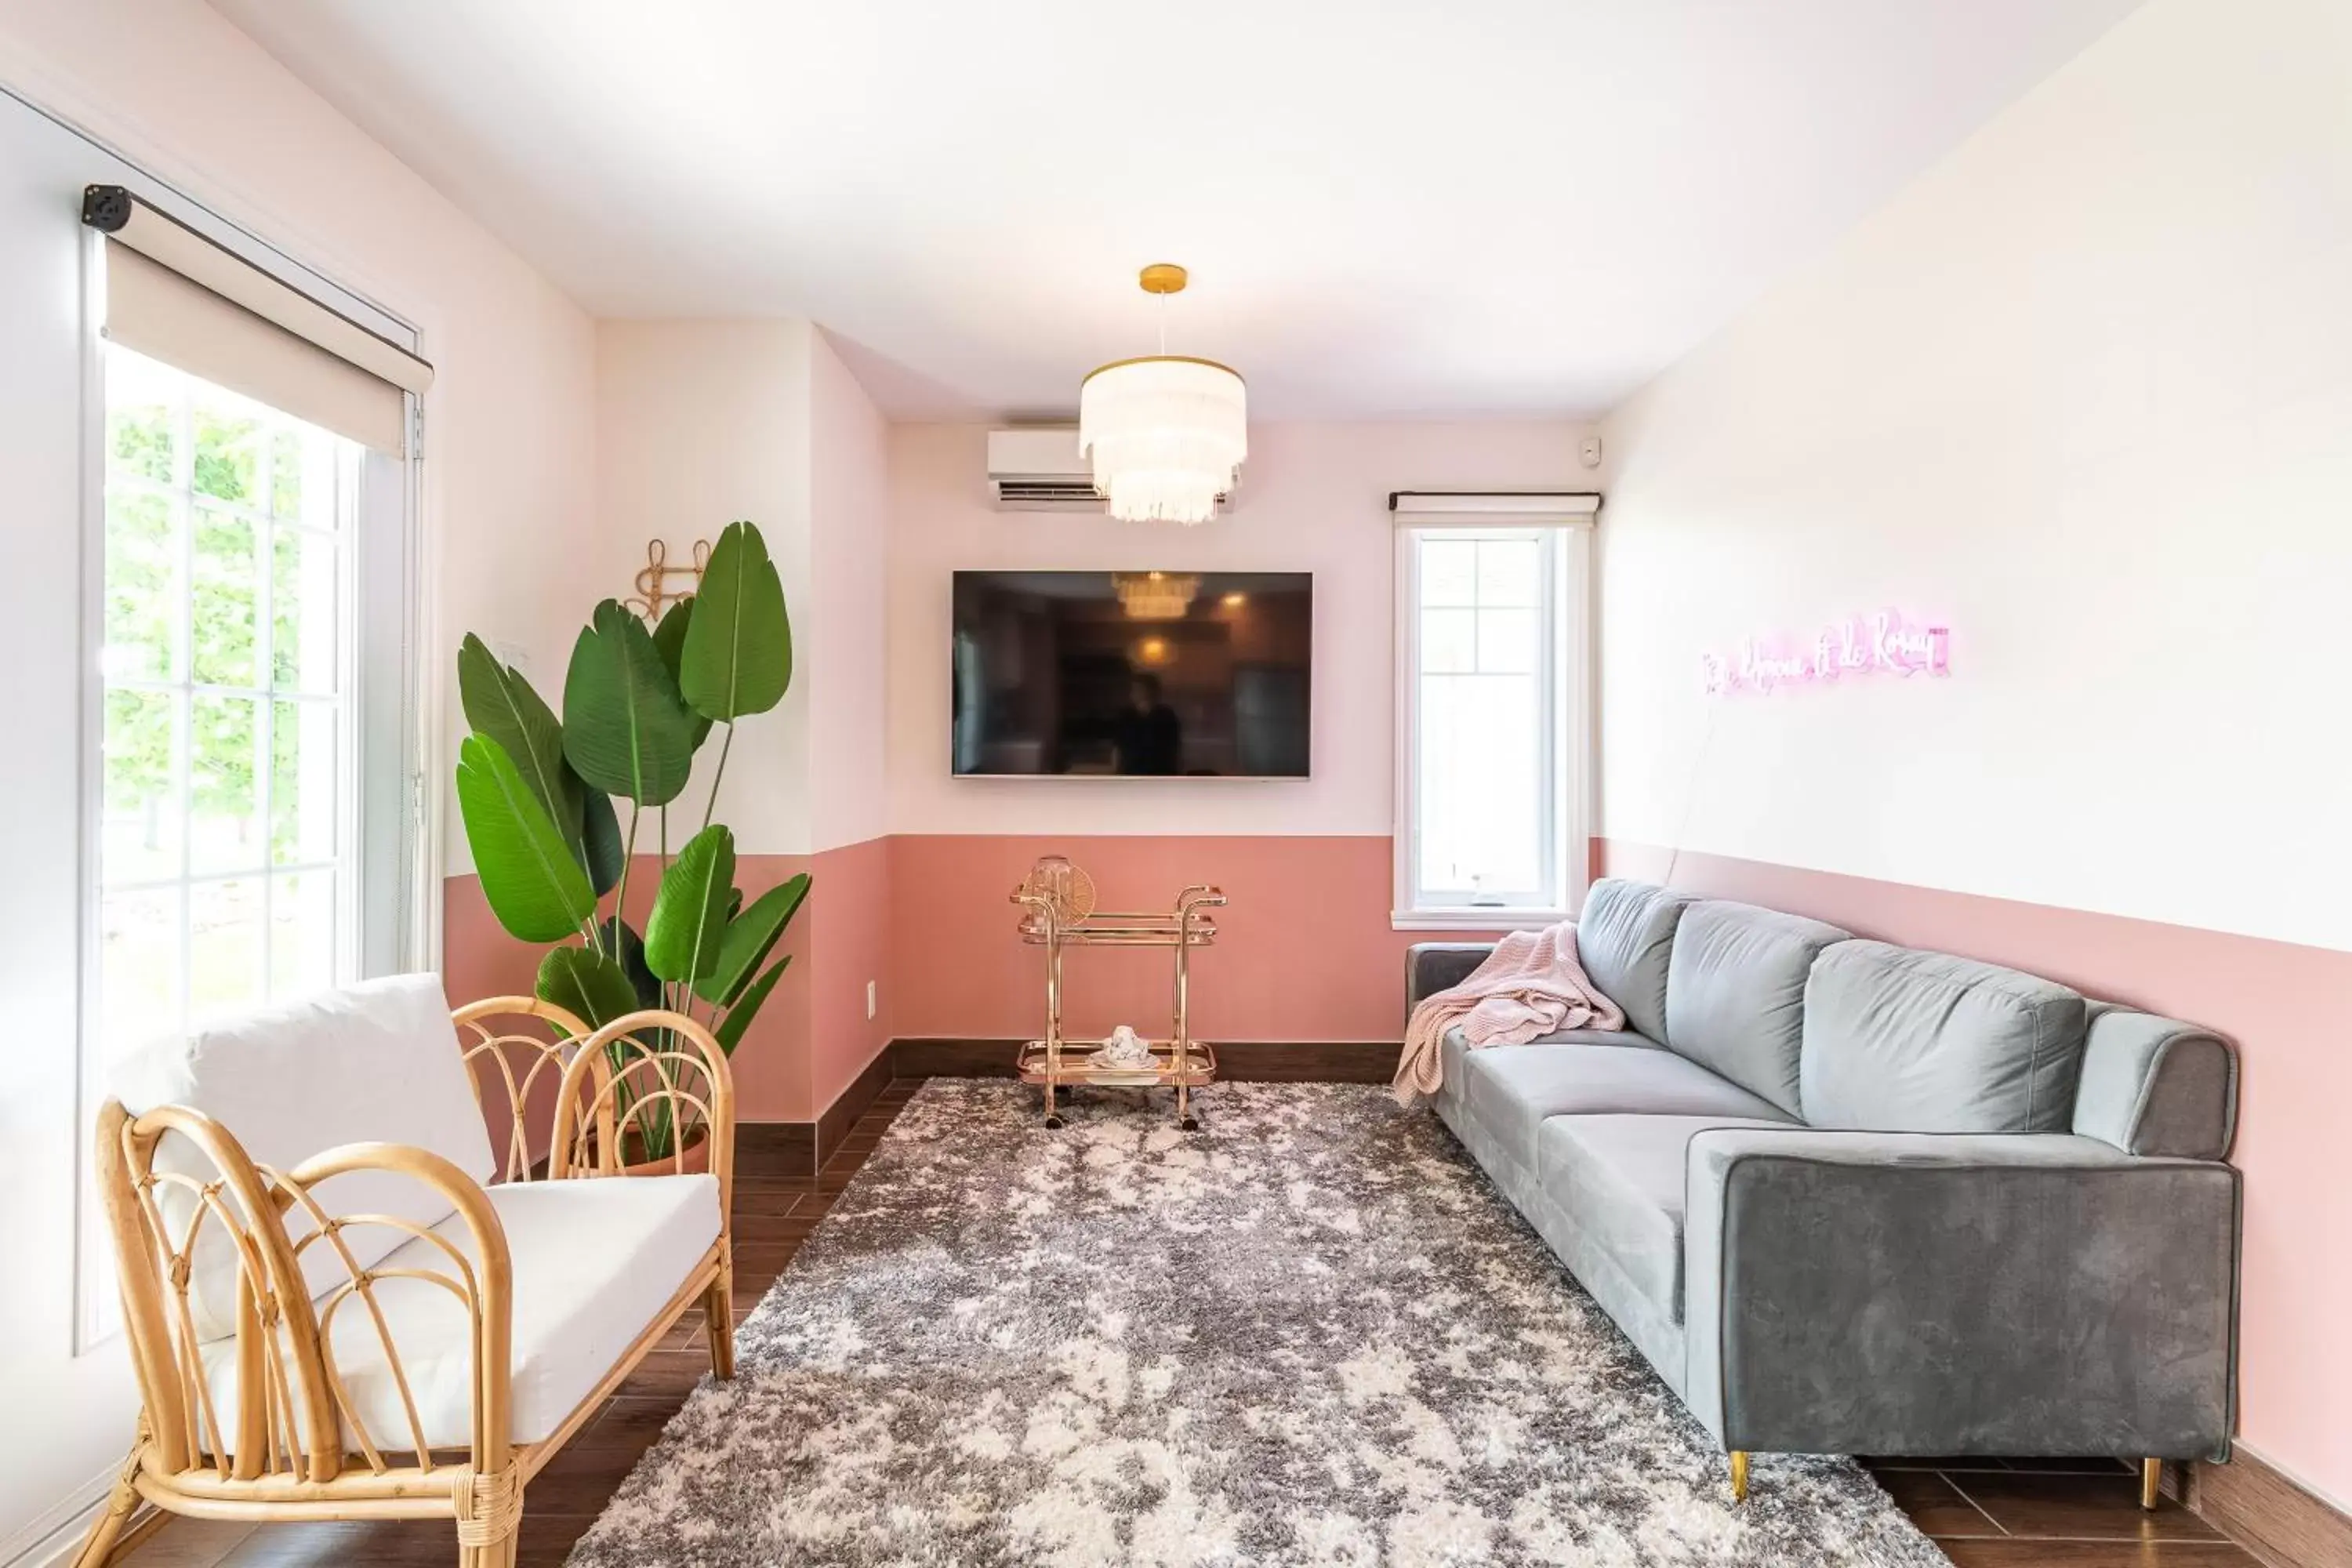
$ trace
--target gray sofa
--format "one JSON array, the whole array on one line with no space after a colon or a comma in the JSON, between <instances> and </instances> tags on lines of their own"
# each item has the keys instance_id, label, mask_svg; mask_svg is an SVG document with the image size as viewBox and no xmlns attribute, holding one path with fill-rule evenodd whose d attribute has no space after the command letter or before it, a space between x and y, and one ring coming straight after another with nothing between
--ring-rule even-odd
<instances>
[{"instance_id":1,"label":"gray sofa","mask_svg":"<svg viewBox=\"0 0 2352 1568\"><path fill-rule=\"evenodd\" d=\"M1745 1494L1748 1452L2137 1456L2150 1504L2158 1460L2225 1456L2233 1421L2240 1181L2225 1158L2234 1125L2237 1063L2230 1043L2200 1027L2101 1004L2019 971L1853 938L1822 922L1627 881L1601 880L1591 889L1578 930L1585 970L1626 1015L1626 1031L1570 1030L1535 1044L1466 1051L1458 1030L1445 1039L1435 1112L1731 1456L1734 1491ZM1490 951L1485 944L1423 944L1408 959L1411 1002L1459 981Z\"/></svg>"}]
</instances>

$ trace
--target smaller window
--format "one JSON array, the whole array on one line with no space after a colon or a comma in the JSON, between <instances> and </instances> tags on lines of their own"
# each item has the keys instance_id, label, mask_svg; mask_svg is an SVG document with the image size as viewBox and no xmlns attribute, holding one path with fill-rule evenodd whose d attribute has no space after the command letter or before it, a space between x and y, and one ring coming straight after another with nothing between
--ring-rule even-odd
<instances>
[{"instance_id":1,"label":"smaller window","mask_svg":"<svg viewBox=\"0 0 2352 1568\"><path fill-rule=\"evenodd\" d=\"M1588 826L1583 807L1588 759L1585 690L1589 512L1572 511L1560 497L1476 498L1475 510L1397 506L1399 697L1395 922L1400 928L1494 928L1547 923L1572 911L1581 898Z\"/></svg>"}]
</instances>

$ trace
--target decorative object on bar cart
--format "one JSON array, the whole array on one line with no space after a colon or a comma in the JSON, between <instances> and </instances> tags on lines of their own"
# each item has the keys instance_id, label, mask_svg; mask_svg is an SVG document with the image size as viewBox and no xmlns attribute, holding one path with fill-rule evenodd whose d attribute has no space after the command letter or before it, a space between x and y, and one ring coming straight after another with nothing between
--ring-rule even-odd
<instances>
[{"instance_id":1,"label":"decorative object on bar cart","mask_svg":"<svg viewBox=\"0 0 2352 1568\"><path fill-rule=\"evenodd\" d=\"M1092 1065L1097 1069L1129 1070L1152 1068L1154 1062L1150 1045L1130 1025L1119 1024L1093 1055Z\"/></svg>"},{"instance_id":2,"label":"decorative object on bar cart","mask_svg":"<svg viewBox=\"0 0 2352 1568\"><path fill-rule=\"evenodd\" d=\"M560 720L517 669L501 664L478 637L467 636L457 656L461 700L472 733L461 744L456 782L462 818L486 900L504 930L526 942L553 942L540 964L535 994L597 1029L642 1008L701 1014L719 1046L730 1054L781 978L790 957L769 962L811 886L804 872L750 900L733 884L737 856L731 830L712 821L736 723L779 706L793 678L792 632L778 573L754 524L729 524L701 563L693 596L674 597L653 627L612 598L599 604L572 649ZM717 726L724 728L700 824L673 857L668 808L688 788L696 754ZM676 1124L666 1110L643 1122L624 1163L667 1157L705 1136L698 1117ZM659 882L642 936L622 915L643 826L659 846ZM629 805L625 831L614 798Z\"/></svg>"},{"instance_id":3,"label":"decorative object on bar cart","mask_svg":"<svg viewBox=\"0 0 2352 1568\"><path fill-rule=\"evenodd\" d=\"M1222 890L1205 884L1186 886L1167 913L1097 910L1094 883L1085 871L1061 856L1042 857L1010 897L1025 910L1018 928L1022 942L1045 949L1046 1019L1045 1037L1022 1047L1017 1064L1021 1079L1043 1088L1046 1128L1062 1127L1060 1093L1067 1087L1172 1088L1180 1127L1197 1131L1191 1092L1213 1081L1217 1066L1213 1048L1191 1037L1189 1005L1191 956L1195 950L1214 944L1215 924L1210 910L1227 903ZM1143 1040L1124 1025L1094 1051L1068 1048L1063 1031L1063 959L1067 949L1089 947L1159 947L1171 950L1173 967L1171 1030L1167 1040Z\"/></svg>"}]
</instances>

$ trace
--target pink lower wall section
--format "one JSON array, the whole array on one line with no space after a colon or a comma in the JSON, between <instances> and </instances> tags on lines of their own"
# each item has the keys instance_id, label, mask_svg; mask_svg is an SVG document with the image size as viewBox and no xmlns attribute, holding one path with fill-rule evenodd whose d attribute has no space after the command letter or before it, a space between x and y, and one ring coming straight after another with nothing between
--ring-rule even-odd
<instances>
[{"instance_id":1,"label":"pink lower wall section","mask_svg":"<svg viewBox=\"0 0 2352 1568\"><path fill-rule=\"evenodd\" d=\"M1825 920L1864 936L1958 953L2039 973L2095 996L2203 1024L2234 1038L2242 1055L2241 1115L2233 1157L2245 1177L2241 1338L2242 1438L2274 1464L2305 1479L2352 1473L2352 1427L2339 1415L2352 1401L2352 1350L2341 1331L2342 1303L2352 1296L2352 1180L2334 1158L2352 1100L2352 1052L2345 1045L2344 1007L2352 992L2352 953L1728 858L1596 840L1597 868Z\"/></svg>"},{"instance_id":2,"label":"pink lower wall section","mask_svg":"<svg viewBox=\"0 0 2352 1568\"><path fill-rule=\"evenodd\" d=\"M819 853L811 860L812 890L800 922L806 925L809 1004L806 1059L809 1110L803 1120L821 1114L887 1045L889 1015L884 1010L893 998L890 868L895 841L879 837ZM870 1020L866 1015L867 983L875 984L878 1010Z\"/></svg>"},{"instance_id":3,"label":"pink lower wall section","mask_svg":"<svg viewBox=\"0 0 2352 1568\"><path fill-rule=\"evenodd\" d=\"M813 1121L848 1087L894 1037L1029 1037L1043 1026L1043 952L1018 942L1009 892L1041 854L1066 854L1097 879L1103 909L1165 909L1188 882L1213 882L1228 893L1217 945L1195 958L1192 1027L1208 1040L1392 1041L1402 1034L1404 951L1427 934L1391 930L1391 839L1387 836L1128 836L921 835L877 838L807 856L743 856L736 879L751 898L803 868L813 875L812 895L784 943L793 965L732 1059L741 1116L748 1121ZM1170 1010L1171 956L1162 951L1099 951L1078 954L1066 964L1066 1024L1075 1033L1098 1037L1120 1021L1163 1034ZM474 875L445 882L444 977L453 1002L501 994L530 994L542 948L510 939L493 919ZM658 860L642 856L633 868L627 905L641 926L658 876ZM867 982L876 984L877 1016L866 1017Z\"/></svg>"},{"instance_id":4,"label":"pink lower wall section","mask_svg":"<svg viewBox=\"0 0 2352 1568\"><path fill-rule=\"evenodd\" d=\"M816 892L785 935L782 951L793 955L793 963L730 1059L741 1121L808 1121L815 1115L811 1072L813 994L811 952ZM519 942L499 928L484 898L477 876L452 876L445 881L443 973L445 987L454 1005L495 994L530 994L543 945ZM814 864L811 857L754 855L739 857L736 881L749 900ZM632 865L626 898L630 919L641 930L661 873L658 858L640 856Z\"/></svg>"},{"instance_id":5,"label":"pink lower wall section","mask_svg":"<svg viewBox=\"0 0 2352 1568\"><path fill-rule=\"evenodd\" d=\"M1095 879L1102 909L1162 909L1188 882L1214 882L1228 893L1217 945L1196 959L1192 999L1195 1031L1213 1040L1395 1040L1402 1032L1404 951L1415 942L1450 935L1391 930L1391 840L1386 836L1167 836L900 835L800 857L744 857L737 878L750 897L805 868L814 888L787 942L794 965L733 1059L744 1120L808 1121L835 1101L894 1037L1028 1037L1043 1024L1043 954L1018 942L1009 892L1040 854L1066 854ZM2246 1176L2242 1436L2270 1460L2305 1477L2352 1472L2352 1430L2327 1414L2352 1400L2352 1365L2332 1307L2352 1294L2352 1188L2327 1158L2352 1096L2352 1063L2336 1020L2352 988L2352 953L1728 858L1595 839L1593 874L1637 877L1827 920L1861 934L2016 966L2106 998L2214 1026L2237 1040L2243 1058L2237 1161ZM1066 971L1066 1023L1074 1035L1097 1037L1122 1021L1159 1033L1170 1009L1168 954L1103 950L1074 955ZM471 875L446 881L444 971L452 999L530 991L539 952L499 930ZM658 867L648 859L633 870L630 908L642 920ZM867 982L877 984L877 1016L866 1017Z\"/></svg>"},{"instance_id":6,"label":"pink lower wall section","mask_svg":"<svg viewBox=\"0 0 2352 1568\"><path fill-rule=\"evenodd\" d=\"M1018 941L1010 893L1040 854L1065 854L1094 879L1101 909L1166 910L1187 883L1214 883L1228 895L1216 945L1195 958L1192 1020L1196 1034L1211 1040L1388 1041L1402 1037L1404 951L1430 934L1391 931L1392 841L1389 836L1159 836L899 835L891 841L891 917L900 931L889 1024L897 1036L1033 1037L1044 1026L1043 952ZM1158 950L1090 950L1066 961L1065 1026L1073 1034L1098 1037L1123 1021L1150 1035L1164 1034L1171 1009L1171 954Z\"/></svg>"}]
</instances>

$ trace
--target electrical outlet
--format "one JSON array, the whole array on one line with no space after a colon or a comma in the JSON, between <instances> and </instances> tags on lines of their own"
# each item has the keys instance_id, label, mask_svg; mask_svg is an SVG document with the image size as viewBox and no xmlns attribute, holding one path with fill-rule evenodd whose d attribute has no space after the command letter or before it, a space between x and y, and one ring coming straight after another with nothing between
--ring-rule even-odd
<instances>
[{"instance_id":1,"label":"electrical outlet","mask_svg":"<svg viewBox=\"0 0 2352 1568\"><path fill-rule=\"evenodd\" d=\"M876 1017L877 1010L877 982L869 979L866 990L866 1016L870 1021Z\"/></svg>"}]
</instances>

